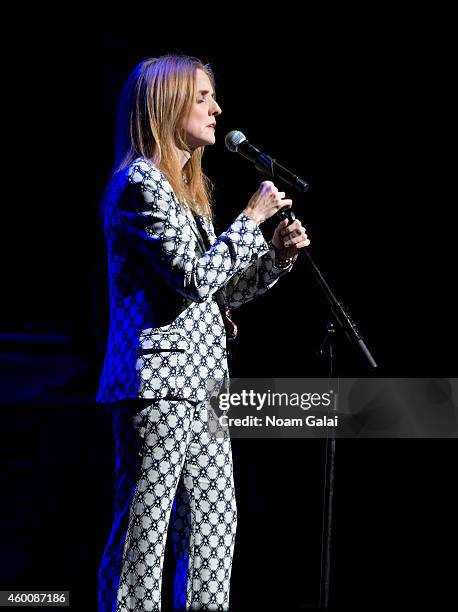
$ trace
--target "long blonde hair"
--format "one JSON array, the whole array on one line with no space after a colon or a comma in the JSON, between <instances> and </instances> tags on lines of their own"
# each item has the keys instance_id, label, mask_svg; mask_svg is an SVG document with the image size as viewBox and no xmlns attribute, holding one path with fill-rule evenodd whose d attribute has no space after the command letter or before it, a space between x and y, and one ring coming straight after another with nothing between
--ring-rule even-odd
<instances>
[{"instance_id":1,"label":"long blonde hair","mask_svg":"<svg viewBox=\"0 0 458 612\"><path fill-rule=\"evenodd\" d=\"M118 110L116 137L116 157L114 175L125 168L139 156L149 159L165 174L181 205L185 200L196 213L212 217L212 203L211 198L213 186L202 170L202 157L205 147L200 147L191 152L184 139L184 123L190 112L196 92L195 82L197 69L203 70L209 78L214 89L214 76L210 67L194 57L182 55L167 55L156 58L149 58L139 63L131 73L122 92ZM177 153L177 148L189 152L191 157L182 169Z\"/></svg>"}]
</instances>

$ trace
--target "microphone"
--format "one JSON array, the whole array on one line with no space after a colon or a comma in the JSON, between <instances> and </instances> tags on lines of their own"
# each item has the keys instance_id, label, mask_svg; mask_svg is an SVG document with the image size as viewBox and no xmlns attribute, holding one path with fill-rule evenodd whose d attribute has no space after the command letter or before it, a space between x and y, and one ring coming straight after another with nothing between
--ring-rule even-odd
<instances>
[{"instance_id":1,"label":"microphone","mask_svg":"<svg viewBox=\"0 0 458 612\"><path fill-rule=\"evenodd\" d=\"M238 153L253 163L258 171L272 178L278 178L301 192L306 192L309 188L309 184L281 165L277 161L261 151L248 142L244 134L237 130L233 130L226 135L225 140L225 145L229 151Z\"/></svg>"}]
</instances>

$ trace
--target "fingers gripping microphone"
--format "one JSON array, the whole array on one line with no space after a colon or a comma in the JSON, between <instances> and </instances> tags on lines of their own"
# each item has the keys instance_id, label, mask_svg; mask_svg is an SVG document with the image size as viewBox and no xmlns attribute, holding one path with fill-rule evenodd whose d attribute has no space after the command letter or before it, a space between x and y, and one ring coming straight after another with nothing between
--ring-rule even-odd
<instances>
[{"instance_id":1,"label":"fingers gripping microphone","mask_svg":"<svg viewBox=\"0 0 458 612\"><path fill-rule=\"evenodd\" d=\"M238 153L253 163L258 171L274 179L276 178L280 179L289 185L301 192L306 192L309 187L308 183L291 172L286 168L278 163L276 160L265 154L248 142L244 134L238 130L233 130L226 135L225 144L230 151Z\"/></svg>"}]
</instances>

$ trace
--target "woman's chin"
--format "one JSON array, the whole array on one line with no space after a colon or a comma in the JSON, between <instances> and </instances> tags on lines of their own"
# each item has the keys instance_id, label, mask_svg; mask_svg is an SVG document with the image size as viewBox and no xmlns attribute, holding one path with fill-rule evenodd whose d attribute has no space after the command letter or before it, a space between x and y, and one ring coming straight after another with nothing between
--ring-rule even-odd
<instances>
[{"instance_id":1,"label":"woman's chin","mask_svg":"<svg viewBox=\"0 0 458 612\"><path fill-rule=\"evenodd\" d=\"M214 133L213 134L207 135L202 139L204 142L204 146L207 145L215 144L216 140L216 137Z\"/></svg>"},{"instance_id":2,"label":"woman's chin","mask_svg":"<svg viewBox=\"0 0 458 612\"><path fill-rule=\"evenodd\" d=\"M192 145L188 145L193 151L199 148L204 147L210 145L214 145L216 141L216 139L214 135L213 137L209 137L203 138L199 141L195 141Z\"/></svg>"}]
</instances>

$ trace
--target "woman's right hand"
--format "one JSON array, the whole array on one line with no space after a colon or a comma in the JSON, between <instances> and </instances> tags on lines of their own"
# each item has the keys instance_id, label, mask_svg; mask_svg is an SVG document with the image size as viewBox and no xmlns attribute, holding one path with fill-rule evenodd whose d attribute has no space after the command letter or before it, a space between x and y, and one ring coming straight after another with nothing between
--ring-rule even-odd
<instances>
[{"instance_id":1,"label":"woman's right hand","mask_svg":"<svg viewBox=\"0 0 458 612\"><path fill-rule=\"evenodd\" d=\"M290 209L292 205L292 199L285 199L285 192L279 192L277 188L272 181L263 181L260 185L259 189L254 193L243 213L252 219L259 225L271 217L281 209L285 207Z\"/></svg>"}]
</instances>

